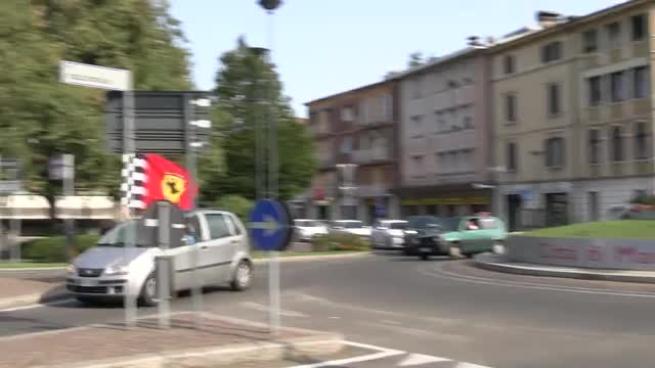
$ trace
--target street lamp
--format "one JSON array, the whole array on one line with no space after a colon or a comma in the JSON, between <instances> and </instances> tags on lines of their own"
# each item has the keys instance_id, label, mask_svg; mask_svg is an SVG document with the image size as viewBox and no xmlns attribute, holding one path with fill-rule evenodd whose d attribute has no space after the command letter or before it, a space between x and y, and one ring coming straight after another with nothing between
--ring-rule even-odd
<instances>
[{"instance_id":1,"label":"street lamp","mask_svg":"<svg viewBox=\"0 0 655 368\"><path fill-rule=\"evenodd\" d=\"M259 0L258 2L261 7L262 7L270 13L280 6L283 2L280 0Z\"/></svg>"}]
</instances>

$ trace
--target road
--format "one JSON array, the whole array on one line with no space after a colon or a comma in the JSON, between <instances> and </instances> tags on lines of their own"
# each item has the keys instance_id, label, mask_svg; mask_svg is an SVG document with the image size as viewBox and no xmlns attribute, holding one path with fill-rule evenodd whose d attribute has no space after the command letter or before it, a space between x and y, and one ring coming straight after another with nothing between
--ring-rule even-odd
<instances>
[{"instance_id":1,"label":"road","mask_svg":"<svg viewBox=\"0 0 655 368\"><path fill-rule=\"evenodd\" d=\"M547 278L502 274L477 269L468 262L437 259L426 262L390 254L374 254L363 257L305 262L282 263L283 308L282 320L285 325L340 332L353 342L373 345L372 350L389 353L377 360L337 365L341 367L391 367L402 366L463 368L476 366L521 368L542 367L641 367L652 366L655 337L655 286L605 282ZM124 315L120 307L85 307L71 300L60 304L0 313L0 335L20 334L101 322L119 321ZM267 293L266 266L257 268L255 283L249 291L238 293L220 289L204 293L203 309L231 316L265 322L267 317ZM174 310L191 310L190 297L181 297L174 302ZM155 313L156 309L140 309L142 315Z\"/></svg>"}]
</instances>

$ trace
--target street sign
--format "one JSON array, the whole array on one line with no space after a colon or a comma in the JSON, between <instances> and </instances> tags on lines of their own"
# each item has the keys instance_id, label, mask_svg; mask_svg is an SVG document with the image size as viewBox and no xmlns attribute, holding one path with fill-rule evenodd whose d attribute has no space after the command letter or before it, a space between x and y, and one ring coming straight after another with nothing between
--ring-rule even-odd
<instances>
[{"instance_id":1,"label":"street sign","mask_svg":"<svg viewBox=\"0 0 655 368\"><path fill-rule=\"evenodd\" d=\"M169 91L134 91L134 134L137 152L160 153L168 154L185 153L192 147L198 146L198 142L208 142L211 129L211 122L209 118L209 110L206 103L199 103L194 101L209 101L207 92L201 91L185 91L181 92ZM124 134L123 123L123 93L118 91L107 92L105 110L106 128L109 150L116 153L122 152Z\"/></svg>"},{"instance_id":2,"label":"street sign","mask_svg":"<svg viewBox=\"0 0 655 368\"><path fill-rule=\"evenodd\" d=\"M149 245L154 244L161 245L159 241L160 212L162 209L158 201L151 204L140 219L137 228L137 245ZM170 204L167 211L170 211L168 215L169 233L169 240L167 246L170 248L175 248L184 245L184 237L186 233L186 223L183 212L176 206Z\"/></svg>"},{"instance_id":3,"label":"street sign","mask_svg":"<svg viewBox=\"0 0 655 368\"><path fill-rule=\"evenodd\" d=\"M68 84L96 88L110 90L126 91L131 89L130 71L124 69L120 69L81 63L61 60L60 63L60 82Z\"/></svg>"},{"instance_id":4,"label":"street sign","mask_svg":"<svg viewBox=\"0 0 655 368\"><path fill-rule=\"evenodd\" d=\"M268 251L277 251L284 250L290 242L293 231L292 220L289 212L286 206L281 202L269 199L258 200L250 215L250 235L257 249Z\"/></svg>"}]
</instances>

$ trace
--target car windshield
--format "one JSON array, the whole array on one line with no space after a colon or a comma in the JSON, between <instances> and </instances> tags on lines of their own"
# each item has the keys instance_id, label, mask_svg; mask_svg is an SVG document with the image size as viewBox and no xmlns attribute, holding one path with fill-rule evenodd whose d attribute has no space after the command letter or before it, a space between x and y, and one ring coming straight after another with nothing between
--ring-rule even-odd
<instances>
[{"instance_id":1,"label":"car windshield","mask_svg":"<svg viewBox=\"0 0 655 368\"><path fill-rule=\"evenodd\" d=\"M388 227L391 229L404 229L407 227L407 223L405 222L391 222Z\"/></svg>"},{"instance_id":2,"label":"car windshield","mask_svg":"<svg viewBox=\"0 0 655 368\"><path fill-rule=\"evenodd\" d=\"M459 228L460 218L456 217L452 217L450 218L443 218L439 219L440 221L440 227L441 227L443 231L455 231Z\"/></svg>"},{"instance_id":3,"label":"car windshield","mask_svg":"<svg viewBox=\"0 0 655 368\"><path fill-rule=\"evenodd\" d=\"M431 216L416 216L408 218L408 225L409 227L422 229L423 228L437 227L441 227L441 219L437 217Z\"/></svg>"},{"instance_id":4,"label":"car windshield","mask_svg":"<svg viewBox=\"0 0 655 368\"><path fill-rule=\"evenodd\" d=\"M360 221L347 221L343 222L340 222L336 223L336 226L340 226L346 228L359 228L363 227L363 223Z\"/></svg>"},{"instance_id":5,"label":"car windshield","mask_svg":"<svg viewBox=\"0 0 655 368\"><path fill-rule=\"evenodd\" d=\"M136 221L132 221L123 223L115 227L105 234L98 242L98 246L115 247L121 247L127 244L130 233L132 233L134 238L133 242L136 242L138 227ZM137 244L135 246L144 247L150 247L155 245L153 244L149 245Z\"/></svg>"}]
</instances>

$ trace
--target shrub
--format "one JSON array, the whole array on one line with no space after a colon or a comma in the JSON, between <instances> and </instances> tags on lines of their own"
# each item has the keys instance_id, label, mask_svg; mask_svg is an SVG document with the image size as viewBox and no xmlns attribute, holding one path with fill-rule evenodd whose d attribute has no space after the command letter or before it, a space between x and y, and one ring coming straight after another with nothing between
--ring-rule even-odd
<instances>
[{"instance_id":1,"label":"shrub","mask_svg":"<svg viewBox=\"0 0 655 368\"><path fill-rule=\"evenodd\" d=\"M369 242L361 237L356 235L344 233L339 233L335 234L322 235L315 237L312 241L312 251L360 251L369 250L370 246Z\"/></svg>"},{"instance_id":2,"label":"shrub","mask_svg":"<svg viewBox=\"0 0 655 368\"><path fill-rule=\"evenodd\" d=\"M631 202L632 204L651 205L655 205L655 195L639 195L632 199Z\"/></svg>"},{"instance_id":3,"label":"shrub","mask_svg":"<svg viewBox=\"0 0 655 368\"><path fill-rule=\"evenodd\" d=\"M30 241L22 245L22 258L36 262L67 262L68 258L66 252L66 238L63 236L57 236ZM100 237L99 235L77 235L75 238L75 243L72 251L74 256L83 252L87 249L95 246Z\"/></svg>"},{"instance_id":4,"label":"shrub","mask_svg":"<svg viewBox=\"0 0 655 368\"><path fill-rule=\"evenodd\" d=\"M243 221L247 221L249 213L253 206L252 201L238 195L227 195L220 198L214 202L214 206L220 209L231 212L235 214Z\"/></svg>"}]
</instances>

